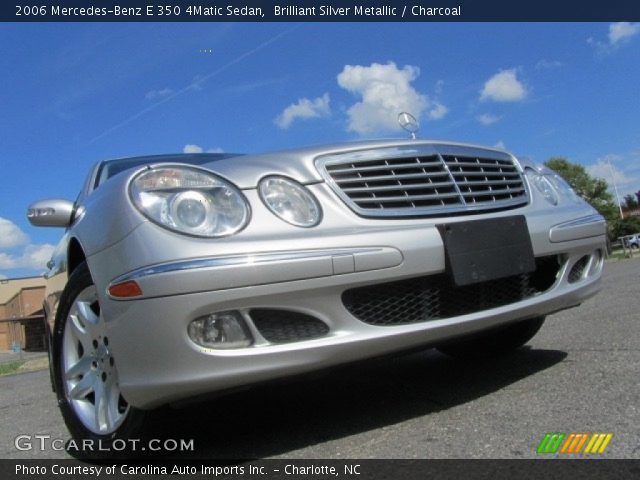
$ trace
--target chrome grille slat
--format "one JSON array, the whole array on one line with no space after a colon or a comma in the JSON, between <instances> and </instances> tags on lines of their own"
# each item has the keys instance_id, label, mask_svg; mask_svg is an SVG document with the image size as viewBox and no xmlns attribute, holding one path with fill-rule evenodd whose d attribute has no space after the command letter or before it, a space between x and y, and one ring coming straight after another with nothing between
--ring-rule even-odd
<instances>
[{"instance_id":1,"label":"chrome grille slat","mask_svg":"<svg viewBox=\"0 0 640 480\"><path fill-rule=\"evenodd\" d=\"M336 183L350 183L360 181L360 182L369 181L367 182L376 181L397 180L419 178L425 178L443 176L447 176L446 172L430 173L426 173L422 173L406 174L399 174L371 176L366 176L346 177L335 179Z\"/></svg>"},{"instance_id":2,"label":"chrome grille slat","mask_svg":"<svg viewBox=\"0 0 640 480\"><path fill-rule=\"evenodd\" d=\"M519 180L496 180L491 182L492 185L521 185L523 181ZM482 181L462 181L456 182L459 186L463 187L470 186L481 186L486 185L486 182L481 180Z\"/></svg>"},{"instance_id":3,"label":"chrome grille slat","mask_svg":"<svg viewBox=\"0 0 640 480\"><path fill-rule=\"evenodd\" d=\"M388 170L419 169L425 167L433 168L434 167L440 168L442 164L436 163L422 163L414 162L416 163L404 164L386 165L381 165L358 167L334 169L327 169L332 175L338 174L360 172L365 172L383 170Z\"/></svg>"},{"instance_id":4,"label":"chrome grille slat","mask_svg":"<svg viewBox=\"0 0 640 480\"><path fill-rule=\"evenodd\" d=\"M403 196L391 196L385 197L365 198L361 198L355 199L356 203L376 203L389 201L392 202L404 202L408 201L431 200L435 200L443 198L452 198L460 196L456 193L448 193L444 194L421 195Z\"/></svg>"},{"instance_id":5,"label":"chrome grille slat","mask_svg":"<svg viewBox=\"0 0 640 480\"><path fill-rule=\"evenodd\" d=\"M451 166L472 167L487 168L498 168L503 167L510 168L513 166L507 163L485 163L463 162L453 162L448 164Z\"/></svg>"},{"instance_id":6,"label":"chrome grille slat","mask_svg":"<svg viewBox=\"0 0 640 480\"><path fill-rule=\"evenodd\" d=\"M398 190L420 190L453 187L453 182L443 182L425 183L415 184L397 185L379 186L363 187L343 188L342 190L347 193L351 193L372 192L371 193Z\"/></svg>"},{"instance_id":7,"label":"chrome grille slat","mask_svg":"<svg viewBox=\"0 0 640 480\"><path fill-rule=\"evenodd\" d=\"M515 194L524 192L524 189L520 188L521 189L514 189L492 190L483 191L469 192L461 192L465 197L470 196L498 196L506 194Z\"/></svg>"},{"instance_id":8,"label":"chrome grille slat","mask_svg":"<svg viewBox=\"0 0 640 480\"><path fill-rule=\"evenodd\" d=\"M520 174L517 172L466 172L451 171L452 176L475 177L520 177Z\"/></svg>"},{"instance_id":9,"label":"chrome grille slat","mask_svg":"<svg viewBox=\"0 0 640 480\"><path fill-rule=\"evenodd\" d=\"M442 155L434 148L408 148L390 151L389 157L383 157L379 151L372 152L371 158L367 158L366 152L356 155L336 155L317 162L321 172L335 192L357 213L365 216L392 217L406 215L439 215L454 212L480 212L493 209L518 207L528 203L528 191L522 174L512 157L497 152L494 159L491 151L479 149L442 146ZM456 155L448 154L455 151Z\"/></svg>"}]
</instances>

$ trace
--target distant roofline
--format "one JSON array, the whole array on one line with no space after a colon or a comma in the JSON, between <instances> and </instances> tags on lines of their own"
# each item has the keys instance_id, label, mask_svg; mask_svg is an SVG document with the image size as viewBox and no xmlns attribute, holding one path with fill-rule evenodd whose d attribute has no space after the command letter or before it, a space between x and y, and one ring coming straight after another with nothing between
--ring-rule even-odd
<instances>
[{"instance_id":1,"label":"distant roofline","mask_svg":"<svg viewBox=\"0 0 640 480\"><path fill-rule=\"evenodd\" d=\"M43 275L35 275L33 276L20 277L6 278L2 278L0 279L0 283L5 283L13 281L26 280L34 279L39 278L44 278Z\"/></svg>"},{"instance_id":2,"label":"distant roofline","mask_svg":"<svg viewBox=\"0 0 640 480\"><path fill-rule=\"evenodd\" d=\"M35 289L43 287L46 287L46 279L42 276L31 276L27 277L0 279L0 305L5 305L13 300L21 291Z\"/></svg>"}]
</instances>

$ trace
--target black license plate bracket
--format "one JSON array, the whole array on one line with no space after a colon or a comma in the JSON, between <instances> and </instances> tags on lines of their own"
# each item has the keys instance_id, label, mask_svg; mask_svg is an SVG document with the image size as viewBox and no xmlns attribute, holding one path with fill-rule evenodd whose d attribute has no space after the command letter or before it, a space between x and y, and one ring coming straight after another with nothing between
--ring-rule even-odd
<instances>
[{"instance_id":1,"label":"black license plate bracket","mask_svg":"<svg viewBox=\"0 0 640 480\"><path fill-rule=\"evenodd\" d=\"M447 272L456 285L462 286L526 273L535 270L535 260L525 216L520 215L497 218L459 222L437 225L444 243L446 266Z\"/></svg>"}]
</instances>

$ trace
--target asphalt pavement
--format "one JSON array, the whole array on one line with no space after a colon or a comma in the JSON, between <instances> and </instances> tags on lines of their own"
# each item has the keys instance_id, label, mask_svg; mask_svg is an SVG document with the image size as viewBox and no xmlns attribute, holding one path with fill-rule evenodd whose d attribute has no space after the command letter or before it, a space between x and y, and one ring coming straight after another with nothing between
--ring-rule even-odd
<instances>
[{"instance_id":1,"label":"asphalt pavement","mask_svg":"<svg viewBox=\"0 0 640 480\"><path fill-rule=\"evenodd\" d=\"M579 307L552 315L528 346L502 359L468 362L451 359L433 350L398 357L378 359L344 367L323 375L280 385L263 386L179 410L163 410L155 414L153 435L166 439L194 439L195 452L188 454L200 458L289 458L293 459L402 458L535 458L538 445L546 432L613 432L613 437L602 457L640 459L640 259L606 263L602 292ZM59 414L46 371L0 377L0 458L69 458L65 450L17 450L13 442L18 435L43 435L65 439L69 437Z\"/></svg>"}]
</instances>

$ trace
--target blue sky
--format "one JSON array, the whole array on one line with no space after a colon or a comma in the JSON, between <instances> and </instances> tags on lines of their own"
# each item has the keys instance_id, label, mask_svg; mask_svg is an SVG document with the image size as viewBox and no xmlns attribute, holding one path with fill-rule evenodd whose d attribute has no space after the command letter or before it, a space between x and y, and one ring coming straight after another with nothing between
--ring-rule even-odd
<instances>
[{"instance_id":1,"label":"blue sky","mask_svg":"<svg viewBox=\"0 0 640 480\"><path fill-rule=\"evenodd\" d=\"M612 180L607 160L611 161L621 194L640 190L640 25L627 23L471 24L373 24L263 24L252 23L66 24L4 24L0 26L0 164L4 176L0 193L0 278L39 274L61 230L31 228L24 215L30 201L50 197L74 199L90 166L101 159L132 155L192 151L258 152L304 145L371 138L406 137L395 125L395 111L405 108L421 118L420 137L502 146L513 153L542 162L553 156L564 156L587 167L591 173Z\"/></svg>"}]
</instances>

